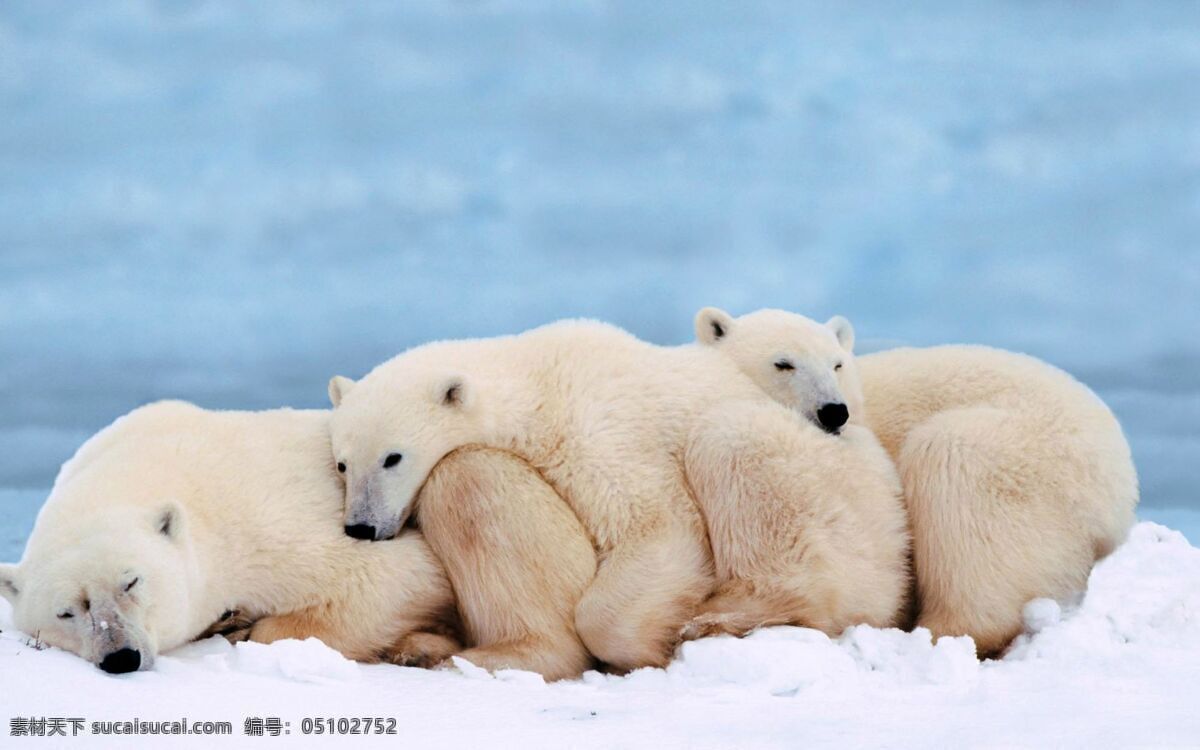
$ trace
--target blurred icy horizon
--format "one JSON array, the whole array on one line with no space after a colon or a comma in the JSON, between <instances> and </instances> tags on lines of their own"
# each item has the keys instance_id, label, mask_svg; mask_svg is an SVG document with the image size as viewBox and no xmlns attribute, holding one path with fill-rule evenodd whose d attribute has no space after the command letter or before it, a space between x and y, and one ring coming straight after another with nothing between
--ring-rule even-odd
<instances>
[{"instance_id":1,"label":"blurred icy horizon","mask_svg":"<svg viewBox=\"0 0 1200 750\"><path fill-rule=\"evenodd\" d=\"M766 305L851 318L868 348L973 341L1029 352L1065 368L1095 388L1120 416L1134 448L1147 507L1200 509L1200 124L1200 11L1192 3L863 3L852 12L818 3L452 2L328 4L276 2L7 2L0 6L0 489L0 559L15 557L59 464L92 432L141 402L175 396L213 407L323 406L330 374L358 375L403 348L429 339L508 333L571 315L603 318L661 344L687 341L696 309L715 304L738 313Z\"/></svg>"}]
</instances>

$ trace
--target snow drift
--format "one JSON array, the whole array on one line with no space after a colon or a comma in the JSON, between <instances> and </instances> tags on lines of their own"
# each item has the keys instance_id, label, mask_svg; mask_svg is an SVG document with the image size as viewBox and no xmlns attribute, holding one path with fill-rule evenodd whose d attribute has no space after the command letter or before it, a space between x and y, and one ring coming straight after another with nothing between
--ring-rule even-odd
<instances>
[{"instance_id":1,"label":"snow drift","mask_svg":"<svg viewBox=\"0 0 1200 750\"><path fill-rule=\"evenodd\" d=\"M769 628L740 640L722 637L685 644L668 669L643 669L622 677L591 672L581 680L546 685L537 674L510 671L491 675L462 661L455 672L351 664L316 640L231 646L218 638L192 644L162 657L154 671L112 678L68 653L36 648L30 636L12 631L9 607L0 608L0 718L84 717L81 736L39 741L38 747L129 744L118 736L86 735L92 721L167 720L230 721L233 738L153 737L154 746L228 746L269 742L243 734L247 719L277 718L292 744L327 745L329 736L304 736L305 718L395 717L398 736L367 735L353 740L363 744L531 746L613 747L844 746L1042 746L1107 747L1193 745L1200 741L1200 713L1194 710L1200 683L1200 551L1169 528L1146 522L1135 527L1128 542L1094 569L1086 596L1078 603L1032 602L1025 610L1027 629L1001 660L978 662L969 638L931 640L928 633L855 627L834 640L814 630L788 627Z\"/></svg>"}]
</instances>

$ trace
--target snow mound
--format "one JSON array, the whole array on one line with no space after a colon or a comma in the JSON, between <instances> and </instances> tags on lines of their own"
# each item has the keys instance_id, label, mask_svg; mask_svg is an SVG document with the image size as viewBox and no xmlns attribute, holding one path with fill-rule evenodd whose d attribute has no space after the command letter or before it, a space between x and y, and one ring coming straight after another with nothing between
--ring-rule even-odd
<instances>
[{"instance_id":1,"label":"snow mound","mask_svg":"<svg viewBox=\"0 0 1200 750\"><path fill-rule=\"evenodd\" d=\"M350 682L359 679L358 666L316 638L310 638L303 640L287 639L268 645L250 642L237 643L235 670L266 676L279 676L289 680L304 682Z\"/></svg>"},{"instance_id":2,"label":"snow mound","mask_svg":"<svg viewBox=\"0 0 1200 750\"><path fill-rule=\"evenodd\" d=\"M1153 648L1200 648L1200 551L1189 545L1181 533L1154 523L1142 522L1133 529L1128 541L1112 555L1098 563L1091 574L1087 593L1081 604L1055 619L1051 622L1042 622L1036 633L1019 637L1005 656L1005 660L1044 659L1067 661L1080 657L1121 658L1131 643ZM1046 609L1045 600L1034 600L1025 610L1027 624L1034 608Z\"/></svg>"},{"instance_id":3,"label":"snow mound","mask_svg":"<svg viewBox=\"0 0 1200 750\"><path fill-rule=\"evenodd\" d=\"M229 674L231 678L237 673L303 683L329 684L354 682L360 679L359 665L349 660L316 638L302 640L288 639L269 644L244 642L233 645L218 635L208 639L187 645L159 658L154 671L165 674L185 675L199 670Z\"/></svg>"},{"instance_id":4,"label":"snow mound","mask_svg":"<svg viewBox=\"0 0 1200 750\"><path fill-rule=\"evenodd\" d=\"M587 675L589 683L624 682L638 686L671 685L732 685L777 696L791 696L806 690L853 686L869 681L884 682L895 685L969 683L979 668L971 638L942 638L934 642L928 630L919 628L913 632L859 626L848 629L840 638L832 639L820 631L795 627L777 627L761 630L741 639L725 635L682 644L675 661L665 670L639 670L624 678Z\"/></svg>"},{"instance_id":5,"label":"snow mound","mask_svg":"<svg viewBox=\"0 0 1200 750\"><path fill-rule=\"evenodd\" d=\"M539 688L547 686L545 680L539 673L514 669L502 669L493 673L459 656L451 656L452 666L464 677L475 680L494 680L528 687Z\"/></svg>"},{"instance_id":6,"label":"snow mound","mask_svg":"<svg viewBox=\"0 0 1200 750\"><path fill-rule=\"evenodd\" d=\"M27 636L12 631L8 604L0 603L0 717L80 715L98 719L180 715L239 723L247 716L280 716L296 731L305 716L396 716L408 745L487 743L490 748L568 745L579 747L719 747L728 745L834 747L859 745L921 747L961 746L965 738L989 746L1125 747L1194 745L1200 737L1200 716L1193 704L1200 687L1200 553L1177 532L1153 523L1140 523L1123 546L1093 569L1087 594L1079 602L1032 601L1023 612L1027 629L1000 660L978 661L970 638L931 638L930 632L852 627L835 639L808 628L768 628L741 639L718 637L684 644L667 669L642 669L623 677L590 672L580 680L546 685L538 675L510 670L492 675L460 658L453 669L435 671L351 663L315 639L232 646L219 638L194 643L161 657L153 671L113 678L67 653L33 648ZM92 744L111 744L112 737L91 736Z\"/></svg>"}]
</instances>

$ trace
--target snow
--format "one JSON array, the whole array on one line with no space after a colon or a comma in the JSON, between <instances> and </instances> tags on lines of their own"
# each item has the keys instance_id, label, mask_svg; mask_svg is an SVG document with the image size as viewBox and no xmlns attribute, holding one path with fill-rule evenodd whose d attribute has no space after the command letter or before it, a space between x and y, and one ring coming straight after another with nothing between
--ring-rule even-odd
<instances>
[{"instance_id":1,"label":"snow","mask_svg":"<svg viewBox=\"0 0 1200 750\"><path fill-rule=\"evenodd\" d=\"M1032 633L1040 632L1049 626L1060 622L1062 617L1062 606L1055 600L1042 598L1030 601L1023 610L1022 617L1026 630Z\"/></svg>"},{"instance_id":2,"label":"snow","mask_svg":"<svg viewBox=\"0 0 1200 750\"><path fill-rule=\"evenodd\" d=\"M299 736L304 717L396 717L399 737L356 737L354 743L383 746L590 747L930 747L952 746L1122 748L1132 746L1194 746L1200 739L1200 714L1194 707L1200 684L1200 552L1177 532L1145 521L1136 526L1127 542L1094 569L1086 596L1075 604L1036 600L1024 609L1028 629L1001 660L978 662L968 638L942 638L933 644L928 633L853 627L837 639L803 628L772 627L740 640L721 636L683 645L671 666L615 676L591 672L579 680L547 684L537 675L509 670L493 676L459 659L457 670L437 671L351 663L315 640L233 646L215 637L160 657L155 670L113 678L65 652L32 649L26 636L11 631L7 606L0 608L0 717L78 716L90 721L175 719L233 722L235 737L217 740L194 737L155 738L155 746L260 746L268 740L241 735L245 717L277 717L287 724L295 746L319 746L324 738ZM111 737L87 736L63 741L63 747L122 744Z\"/></svg>"},{"instance_id":3,"label":"snow","mask_svg":"<svg viewBox=\"0 0 1200 750\"><path fill-rule=\"evenodd\" d=\"M310 638L303 641L289 640L269 645L253 643L238 644L233 667L235 671L268 676L275 676L298 682L333 683L356 680L358 675L357 665L326 646L318 639ZM218 639L216 645L221 645Z\"/></svg>"}]
</instances>

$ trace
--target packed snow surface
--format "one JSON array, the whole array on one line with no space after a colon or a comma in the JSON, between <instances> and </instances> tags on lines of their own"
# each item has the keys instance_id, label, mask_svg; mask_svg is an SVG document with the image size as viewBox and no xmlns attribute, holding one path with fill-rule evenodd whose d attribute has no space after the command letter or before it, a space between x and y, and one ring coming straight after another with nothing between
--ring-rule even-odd
<instances>
[{"instance_id":1,"label":"packed snow surface","mask_svg":"<svg viewBox=\"0 0 1200 750\"><path fill-rule=\"evenodd\" d=\"M316 640L230 645L219 638L192 644L160 658L154 671L113 678L68 653L31 647L29 636L12 631L8 607L0 609L0 718L81 717L91 721L149 720L230 721L233 737L154 737L154 746L221 747L283 745L243 733L246 718L278 718L291 746L329 745L329 738L302 735L304 718L395 717L397 736L356 736L352 744L415 747L746 747L1129 747L1196 746L1200 740L1200 549L1190 546L1179 532L1143 521L1119 550L1095 567L1086 596L1079 603L1031 602L1025 609L1027 629L1001 660L979 662L969 638L930 639L929 633L854 627L835 639L804 628L772 627L740 640L723 636L685 644L667 669L643 669L622 677L589 672L581 680L547 684L537 675L513 670L492 675L461 660L456 670L438 671L351 663ZM83 736L37 741L37 747L130 744L118 737Z\"/></svg>"}]
</instances>

